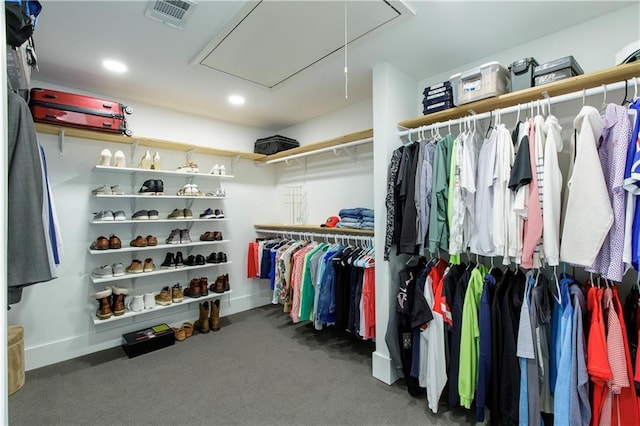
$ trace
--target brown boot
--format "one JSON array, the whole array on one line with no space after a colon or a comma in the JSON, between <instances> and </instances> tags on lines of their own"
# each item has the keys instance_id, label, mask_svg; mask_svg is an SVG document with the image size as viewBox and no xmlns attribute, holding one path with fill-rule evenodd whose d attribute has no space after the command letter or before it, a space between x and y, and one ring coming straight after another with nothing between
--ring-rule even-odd
<instances>
[{"instance_id":1,"label":"brown boot","mask_svg":"<svg viewBox=\"0 0 640 426\"><path fill-rule=\"evenodd\" d=\"M220 319L219 314L220 310L219 306L221 300L217 299L211 302L211 311L209 319L209 326L212 331L218 331L220 328Z\"/></svg>"},{"instance_id":2,"label":"brown boot","mask_svg":"<svg viewBox=\"0 0 640 426\"><path fill-rule=\"evenodd\" d=\"M204 334L209 332L210 330L208 318L209 314L209 302L205 301L199 305L199 318L194 323L194 328L200 332Z\"/></svg>"},{"instance_id":3,"label":"brown boot","mask_svg":"<svg viewBox=\"0 0 640 426\"><path fill-rule=\"evenodd\" d=\"M125 307L124 303L125 297L129 293L129 289L115 286L111 286L112 293L111 302L111 310L113 315L118 316L125 314Z\"/></svg>"},{"instance_id":4,"label":"brown boot","mask_svg":"<svg viewBox=\"0 0 640 426\"><path fill-rule=\"evenodd\" d=\"M224 275L224 290L225 292L230 291L230 286L229 275L228 273Z\"/></svg>"},{"instance_id":5,"label":"brown boot","mask_svg":"<svg viewBox=\"0 0 640 426\"><path fill-rule=\"evenodd\" d=\"M201 277L200 280L201 295L204 296L208 296L209 292L208 285L208 279L205 277Z\"/></svg>"},{"instance_id":6,"label":"brown boot","mask_svg":"<svg viewBox=\"0 0 640 426\"><path fill-rule=\"evenodd\" d=\"M200 280L196 278L193 278L190 283L189 287L184 289L184 296L190 297L193 298L198 298L202 296L201 291Z\"/></svg>"},{"instance_id":7,"label":"brown boot","mask_svg":"<svg viewBox=\"0 0 640 426\"><path fill-rule=\"evenodd\" d=\"M224 277L225 276L222 275L218 276L215 282L212 286L211 290L216 293L223 293L225 284L224 283Z\"/></svg>"},{"instance_id":8,"label":"brown boot","mask_svg":"<svg viewBox=\"0 0 640 426\"><path fill-rule=\"evenodd\" d=\"M97 300L99 304L98 310L96 312L96 316L101 320L105 320L111 318L112 312L109 299L112 294L112 288L107 288L107 289L92 294L91 297Z\"/></svg>"}]
</instances>

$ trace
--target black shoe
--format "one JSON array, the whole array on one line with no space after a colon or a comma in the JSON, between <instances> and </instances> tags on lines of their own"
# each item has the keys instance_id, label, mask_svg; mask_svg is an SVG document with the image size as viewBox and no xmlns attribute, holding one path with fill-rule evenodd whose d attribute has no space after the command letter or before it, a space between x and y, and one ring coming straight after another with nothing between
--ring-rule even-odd
<instances>
[{"instance_id":1,"label":"black shoe","mask_svg":"<svg viewBox=\"0 0 640 426\"><path fill-rule=\"evenodd\" d=\"M195 258L195 264L198 265L204 265L205 263L205 257L202 255L198 254Z\"/></svg>"},{"instance_id":2,"label":"black shoe","mask_svg":"<svg viewBox=\"0 0 640 426\"><path fill-rule=\"evenodd\" d=\"M206 263L217 263L217 254L216 252L212 252L206 259Z\"/></svg>"},{"instance_id":3,"label":"black shoe","mask_svg":"<svg viewBox=\"0 0 640 426\"><path fill-rule=\"evenodd\" d=\"M166 269L171 269L175 268L175 262L173 253L167 253L165 259L161 265L161 268Z\"/></svg>"},{"instance_id":4,"label":"black shoe","mask_svg":"<svg viewBox=\"0 0 640 426\"><path fill-rule=\"evenodd\" d=\"M197 264L196 261L196 257L193 255L189 255L187 259L184 263L185 266L194 266Z\"/></svg>"},{"instance_id":5,"label":"black shoe","mask_svg":"<svg viewBox=\"0 0 640 426\"><path fill-rule=\"evenodd\" d=\"M221 252L220 251L217 255L217 262L215 263L226 263L227 261L227 256L225 253Z\"/></svg>"},{"instance_id":6,"label":"black shoe","mask_svg":"<svg viewBox=\"0 0 640 426\"><path fill-rule=\"evenodd\" d=\"M156 195L164 195L164 188L163 181L161 180L155 180L155 189Z\"/></svg>"},{"instance_id":7,"label":"black shoe","mask_svg":"<svg viewBox=\"0 0 640 426\"><path fill-rule=\"evenodd\" d=\"M179 251L176 253L175 260L175 267L178 268L183 267L184 265L184 261L183 256L181 251Z\"/></svg>"},{"instance_id":8,"label":"black shoe","mask_svg":"<svg viewBox=\"0 0 640 426\"><path fill-rule=\"evenodd\" d=\"M146 180L143 184L139 190L139 194L144 195L155 195L157 189L156 184L157 180Z\"/></svg>"}]
</instances>

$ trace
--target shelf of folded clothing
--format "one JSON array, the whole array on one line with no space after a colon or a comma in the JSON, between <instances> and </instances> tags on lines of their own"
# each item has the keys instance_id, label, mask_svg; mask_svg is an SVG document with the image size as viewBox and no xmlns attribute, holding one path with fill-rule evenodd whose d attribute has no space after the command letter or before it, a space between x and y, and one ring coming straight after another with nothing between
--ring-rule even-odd
<instances>
[{"instance_id":1,"label":"shelf of folded clothing","mask_svg":"<svg viewBox=\"0 0 640 426\"><path fill-rule=\"evenodd\" d=\"M303 233L307 232L329 234L342 234L351 235L370 236L374 236L374 230L366 230L353 228L327 227L323 227L316 225L296 225L274 224L254 224L254 229L258 232L261 230L269 230L282 232Z\"/></svg>"},{"instance_id":2,"label":"shelf of folded clothing","mask_svg":"<svg viewBox=\"0 0 640 426\"><path fill-rule=\"evenodd\" d=\"M231 294L234 290L230 290L223 293L216 293L209 291L209 295L196 298L184 297L183 302L175 303L168 305L157 305L152 309L145 310L138 312L127 310L123 315L117 316L112 315L110 318L103 320L97 318L94 311L91 315L94 324L97 325L134 317L154 313L181 306L185 306L196 303L220 297Z\"/></svg>"},{"instance_id":3,"label":"shelf of folded clothing","mask_svg":"<svg viewBox=\"0 0 640 426\"><path fill-rule=\"evenodd\" d=\"M88 222L91 224L134 224L157 223L189 222L208 222L227 221L231 219L225 218L214 218L202 219L194 218L186 219L182 219L149 219L135 220L131 219L125 220L115 220L111 221L107 220L92 220Z\"/></svg>"},{"instance_id":4,"label":"shelf of folded clothing","mask_svg":"<svg viewBox=\"0 0 640 426\"><path fill-rule=\"evenodd\" d=\"M90 277L93 284L99 284L109 282L122 281L136 278L140 278L158 275L169 274L181 272L189 272L195 270L220 266L230 264L233 262L229 261L228 262L214 263L206 263L203 265L186 266L178 268L164 269L158 269L151 272L131 273L124 273L126 275L109 277L99 278L90 275Z\"/></svg>"},{"instance_id":5,"label":"shelf of folded clothing","mask_svg":"<svg viewBox=\"0 0 640 426\"><path fill-rule=\"evenodd\" d=\"M155 246L139 247L123 247L119 249L96 250L88 249L90 254L94 255L101 254L111 254L124 252L128 252L147 251L151 250L174 249L180 249L188 247L204 246L225 243L231 240L218 240L216 241L194 241L190 243L184 244L159 244Z\"/></svg>"},{"instance_id":6,"label":"shelf of folded clothing","mask_svg":"<svg viewBox=\"0 0 640 426\"><path fill-rule=\"evenodd\" d=\"M183 199L191 200L202 199L229 199L229 197L224 196L189 196L167 195L151 195L129 194L121 195L99 194L92 194L93 197L100 198L124 198L131 199L129 198L140 199Z\"/></svg>"},{"instance_id":7,"label":"shelf of folded clothing","mask_svg":"<svg viewBox=\"0 0 640 426\"><path fill-rule=\"evenodd\" d=\"M137 143L141 146L160 149L166 149L187 152L192 150L196 153L224 157L235 157L250 160L259 160L267 156L266 155L240 151L219 149L186 143L144 137L140 137L135 135L130 137L119 134L102 132L83 129L52 124L38 123L34 123L38 133L60 135L64 131L64 136L108 142L131 144Z\"/></svg>"},{"instance_id":8,"label":"shelf of folded clothing","mask_svg":"<svg viewBox=\"0 0 640 426\"><path fill-rule=\"evenodd\" d=\"M233 175L224 175L196 172L188 172L176 170L177 171L165 170L146 169L127 167L103 166L97 165L93 167L93 171L112 172L128 174L142 173L152 175L172 176L206 178L219 179L230 179L234 177Z\"/></svg>"}]
</instances>

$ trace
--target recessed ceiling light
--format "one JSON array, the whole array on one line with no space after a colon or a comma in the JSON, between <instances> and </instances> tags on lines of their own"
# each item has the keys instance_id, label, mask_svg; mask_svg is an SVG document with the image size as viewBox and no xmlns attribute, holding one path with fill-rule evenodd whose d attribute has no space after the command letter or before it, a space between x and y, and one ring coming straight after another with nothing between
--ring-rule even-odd
<instances>
[{"instance_id":1,"label":"recessed ceiling light","mask_svg":"<svg viewBox=\"0 0 640 426\"><path fill-rule=\"evenodd\" d=\"M120 62L114 60L110 60L108 59L103 61L103 66L107 69L113 72L119 73L123 73L127 71L127 69L126 65Z\"/></svg>"},{"instance_id":2,"label":"recessed ceiling light","mask_svg":"<svg viewBox=\"0 0 640 426\"><path fill-rule=\"evenodd\" d=\"M245 102L245 98L239 95L232 95L228 97L228 102L233 105L243 105Z\"/></svg>"}]
</instances>

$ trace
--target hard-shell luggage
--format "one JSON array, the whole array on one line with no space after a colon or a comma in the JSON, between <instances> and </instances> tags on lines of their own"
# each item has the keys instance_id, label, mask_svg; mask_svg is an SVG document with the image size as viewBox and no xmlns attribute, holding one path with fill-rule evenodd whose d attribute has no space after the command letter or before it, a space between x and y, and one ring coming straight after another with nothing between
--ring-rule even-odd
<instances>
[{"instance_id":1,"label":"hard-shell luggage","mask_svg":"<svg viewBox=\"0 0 640 426\"><path fill-rule=\"evenodd\" d=\"M270 137L256 140L254 147L254 153L269 155L293 148L298 147L300 143L296 140L279 135L275 135Z\"/></svg>"},{"instance_id":2,"label":"hard-shell luggage","mask_svg":"<svg viewBox=\"0 0 640 426\"><path fill-rule=\"evenodd\" d=\"M131 136L133 131L127 129L125 114L132 114L132 109L118 102L100 99L87 96L57 91L49 89L35 88L31 90L29 103L34 120L38 122L51 123L113 133L119 133Z\"/></svg>"}]
</instances>

